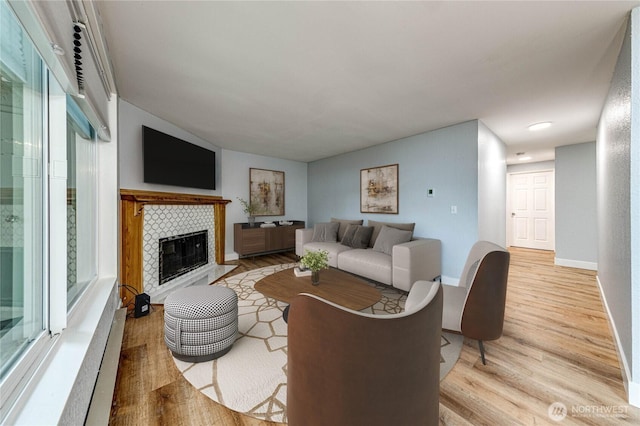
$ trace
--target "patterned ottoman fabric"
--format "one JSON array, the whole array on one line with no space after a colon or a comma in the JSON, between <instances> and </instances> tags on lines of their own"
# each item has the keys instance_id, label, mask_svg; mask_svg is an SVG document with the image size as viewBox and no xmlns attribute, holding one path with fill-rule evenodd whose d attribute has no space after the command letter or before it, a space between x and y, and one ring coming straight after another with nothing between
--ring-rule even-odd
<instances>
[{"instance_id":1,"label":"patterned ottoman fabric","mask_svg":"<svg viewBox=\"0 0 640 426\"><path fill-rule=\"evenodd\" d=\"M164 313L165 325L164 330L166 344L176 358L191 362L202 362L217 358L228 352L235 341L238 333L238 299L236 294L231 288L215 286L194 286L177 290L169 295L165 301Z\"/></svg>"},{"instance_id":2,"label":"patterned ottoman fabric","mask_svg":"<svg viewBox=\"0 0 640 426\"><path fill-rule=\"evenodd\" d=\"M217 329L209 331L197 332L185 332L183 327L181 330L180 335L180 339L176 339L176 335L177 329L168 327L165 323L164 331L166 339L182 346L194 346L211 344L225 340L232 337L235 337L237 333L237 326L236 322L234 322Z\"/></svg>"},{"instance_id":3,"label":"patterned ottoman fabric","mask_svg":"<svg viewBox=\"0 0 640 426\"><path fill-rule=\"evenodd\" d=\"M178 322L181 322L181 331L184 333L197 333L207 331L211 331L219 329L229 324L236 323L238 316L238 310L235 306L233 310L215 317L198 319L191 319L188 321L184 321L185 318L179 318L174 316L174 314L168 317L166 314L167 310L167 306L165 303L165 328L170 328L174 330L178 327Z\"/></svg>"}]
</instances>

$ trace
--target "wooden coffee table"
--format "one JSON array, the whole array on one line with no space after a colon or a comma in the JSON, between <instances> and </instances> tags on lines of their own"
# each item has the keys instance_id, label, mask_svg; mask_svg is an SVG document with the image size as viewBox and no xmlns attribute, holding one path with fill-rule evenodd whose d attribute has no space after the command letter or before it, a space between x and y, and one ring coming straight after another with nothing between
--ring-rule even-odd
<instances>
[{"instance_id":1,"label":"wooden coffee table","mask_svg":"<svg viewBox=\"0 0 640 426\"><path fill-rule=\"evenodd\" d=\"M311 276L296 277L293 269L287 269L268 276L257 282L254 287L264 295L284 302L289 303L293 297L301 293L309 293L323 298L339 305L355 310L361 310L376 304L381 298L381 293L360 278L333 268L320 271L320 282L318 286L311 285Z\"/></svg>"}]
</instances>

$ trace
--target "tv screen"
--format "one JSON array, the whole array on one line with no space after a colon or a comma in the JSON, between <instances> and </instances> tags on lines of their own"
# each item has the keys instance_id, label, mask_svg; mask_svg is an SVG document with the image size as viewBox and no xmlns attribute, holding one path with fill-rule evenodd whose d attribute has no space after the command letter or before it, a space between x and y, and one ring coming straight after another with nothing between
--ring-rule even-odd
<instances>
[{"instance_id":1,"label":"tv screen","mask_svg":"<svg viewBox=\"0 0 640 426\"><path fill-rule=\"evenodd\" d=\"M147 127L143 125L143 152L144 182L169 185L215 190L215 152Z\"/></svg>"}]
</instances>

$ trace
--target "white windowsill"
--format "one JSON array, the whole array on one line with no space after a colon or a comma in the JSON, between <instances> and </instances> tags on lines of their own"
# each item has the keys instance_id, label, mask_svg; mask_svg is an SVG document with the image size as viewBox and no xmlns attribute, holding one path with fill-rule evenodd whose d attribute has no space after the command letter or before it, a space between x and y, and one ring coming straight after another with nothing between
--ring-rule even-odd
<instances>
[{"instance_id":1,"label":"white windowsill","mask_svg":"<svg viewBox=\"0 0 640 426\"><path fill-rule=\"evenodd\" d=\"M68 326L60 335L55 338L49 351L31 379L6 420L11 424L20 425L32 425L59 424L60 420L81 368L84 359L87 353L102 316L112 294L116 281L115 277L101 278L89 287L78 303L68 321Z\"/></svg>"}]
</instances>

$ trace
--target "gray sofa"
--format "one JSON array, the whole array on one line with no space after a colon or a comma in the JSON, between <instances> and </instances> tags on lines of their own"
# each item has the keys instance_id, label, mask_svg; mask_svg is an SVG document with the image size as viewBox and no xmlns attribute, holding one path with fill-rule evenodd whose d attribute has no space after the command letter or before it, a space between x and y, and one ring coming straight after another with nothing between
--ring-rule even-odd
<instances>
[{"instance_id":1,"label":"gray sofa","mask_svg":"<svg viewBox=\"0 0 640 426\"><path fill-rule=\"evenodd\" d=\"M329 254L329 266L367 278L408 292L417 280L433 281L441 275L441 241L436 239L413 237L414 224L368 221L368 226L362 226L363 220L353 220L331 219L331 222L315 224L314 228L296 229L296 254L301 257L308 251L326 250Z\"/></svg>"}]
</instances>

